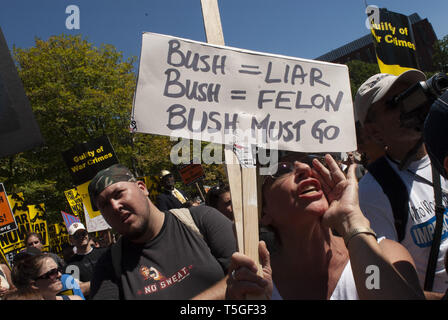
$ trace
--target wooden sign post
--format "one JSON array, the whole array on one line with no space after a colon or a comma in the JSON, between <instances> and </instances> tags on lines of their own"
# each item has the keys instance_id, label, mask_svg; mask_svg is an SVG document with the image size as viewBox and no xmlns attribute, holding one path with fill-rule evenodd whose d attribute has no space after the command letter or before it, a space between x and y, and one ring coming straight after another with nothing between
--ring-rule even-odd
<instances>
[{"instance_id":1,"label":"wooden sign post","mask_svg":"<svg viewBox=\"0 0 448 320\"><path fill-rule=\"evenodd\" d=\"M230 146L226 146L225 151L225 159L232 200L239 251L245 254L254 260L258 265L258 273L262 276L261 266L259 264L258 245L259 239L258 220L257 197L257 190L256 167L241 167L238 159ZM220 45L225 45L224 40L218 6L217 0L201 0L202 9L205 29L208 43ZM250 297L253 298L263 298L261 297Z\"/></svg>"}]
</instances>

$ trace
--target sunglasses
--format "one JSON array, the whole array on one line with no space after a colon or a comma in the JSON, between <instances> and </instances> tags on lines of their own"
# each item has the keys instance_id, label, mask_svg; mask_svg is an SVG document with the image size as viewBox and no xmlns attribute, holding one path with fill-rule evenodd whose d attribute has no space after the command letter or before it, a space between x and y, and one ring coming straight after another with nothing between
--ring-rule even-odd
<instances>
[{"instance_id":1,"label":"sunglasses","mask_svg":"<svg viewBox=\"0 0 448 320\"><path fill-rule=\"evenodd\" d=\"M297 161L306 164L311 167L313 166L312 163L315 158L320 162L325 166L326 166L325 160L323 155L313 154L305 154L296 157L288 161L283 161L271 166L273 173L269 175L272 179L276 179L288 174L292 173L295 169L294 161L295 162Z\"/></svg>"},{"instance_id":2,"label":"sunglasses","mask_svg":"<svg viewBox=\"0 0 448 320\"><path fill-rule=\"evenodd\" d=\"M34 279L37 281L38 280L44 280L49 279L53 280L56 279L60 271L58 268L54 268L52 269L40 276Z\"/></svg>"}]
</instances>

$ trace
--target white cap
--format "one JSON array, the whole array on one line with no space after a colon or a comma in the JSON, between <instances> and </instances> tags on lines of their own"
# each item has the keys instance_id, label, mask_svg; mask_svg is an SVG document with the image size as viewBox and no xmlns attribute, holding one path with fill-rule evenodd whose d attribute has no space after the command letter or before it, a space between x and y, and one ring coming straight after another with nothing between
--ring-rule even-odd
<instances>
[{"instance_id":1,"label":"white cap","mask_svg":"<svg viewBox=\"0 0 448 320\"><path fill-rule=\"evenodd\" d=\"M396 82L407 84L410 86L418 82L427 80L424 73L416 69L412 69L403 73L398 76L382 73L372 76L360 86L355 97L354 106L355 121L359 121L363 126L368 112L371 105L383 98L393 86Z\"/></svg>"},{"instance_id":2,"label":"white cap","mask_svg":"<svg viewBox=\"0 0 448 320\"><path fill-rule=\"evenodd\" d=\"M171 172L167 170L162 170L160 173L160 178L162 178L168 175L171 175Z\"/></svg>"},{"instance_id":3,"label":"white cap","mask_svg":"<svg viewBox=\"0 0 448 320\"><path fill-rule=\"evenodd\" d=\"M75 222L71 224L68 230L68 233L71 237L72 236L79 230L86 230L86 229L83 224L78 222Z\"/></svg>"}]
</instances>

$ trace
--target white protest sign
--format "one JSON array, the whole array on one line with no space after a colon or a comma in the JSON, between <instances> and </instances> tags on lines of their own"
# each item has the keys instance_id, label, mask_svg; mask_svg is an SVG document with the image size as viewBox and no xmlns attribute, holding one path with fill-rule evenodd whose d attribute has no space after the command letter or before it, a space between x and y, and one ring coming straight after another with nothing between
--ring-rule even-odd
<instances>
[{"instance_id":1,"label":"white protest sign","mask_svg":"<svg viewBox=\"0 0 448 320\"><path fill-rule=\"evenodd\" d=\"M252 143L264 148L309 152L340 152L356 150L356 141L352 100L347 66L343 65L269 54L215 45L151 33L143 33L139 73L132 114L131 129L135 132L147 133L228 144L232 143L232 131L243 130ZM240 127L238 116L242 113L249 114L251 118L246 127Z\"/></svg>"},{"instance_id":2,"label":"white protest sign","mask_svg":"<svg viewBox=\"0 0 448 320\"><path fill-rule=\"evenodd\" d=\"M107 223L102 215L99 215L95 217L91 218L89 214L85 205L83 205L85 217L86 225L88 232L95 232L104 230L111 229L111 226Z\"/></svg>"}]
</instances>

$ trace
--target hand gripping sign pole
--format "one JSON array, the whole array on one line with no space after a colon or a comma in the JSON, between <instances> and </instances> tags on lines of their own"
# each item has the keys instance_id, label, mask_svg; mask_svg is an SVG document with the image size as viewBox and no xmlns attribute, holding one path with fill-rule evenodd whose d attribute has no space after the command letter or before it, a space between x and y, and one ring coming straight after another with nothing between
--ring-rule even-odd
<instances>
[{"instance_id":1,"label":"hand gripping sign pole","mask_svg":"<svg viewBox=\"0 0 448 320\"><path fill-rule=\"evenodd\" d=\"M245 254L254 260L257 264L258 270L258 274L262 276L261 266L259 265L258 246L259 239L258 234L257 186L256 170L252 160L245 164L240 164L241 156L239 160L234 151L239 147L243 150L247 150L251 146L240 146L234 144L231 146L225 145L225 159L231 194L236 230L239 251ZM224 40L217 0L201 0L205 30L208 43L220 45L224 45ZM255 297L251 296L250 299L263 299L266 297Z\"/></svg>"}]
</instances>

